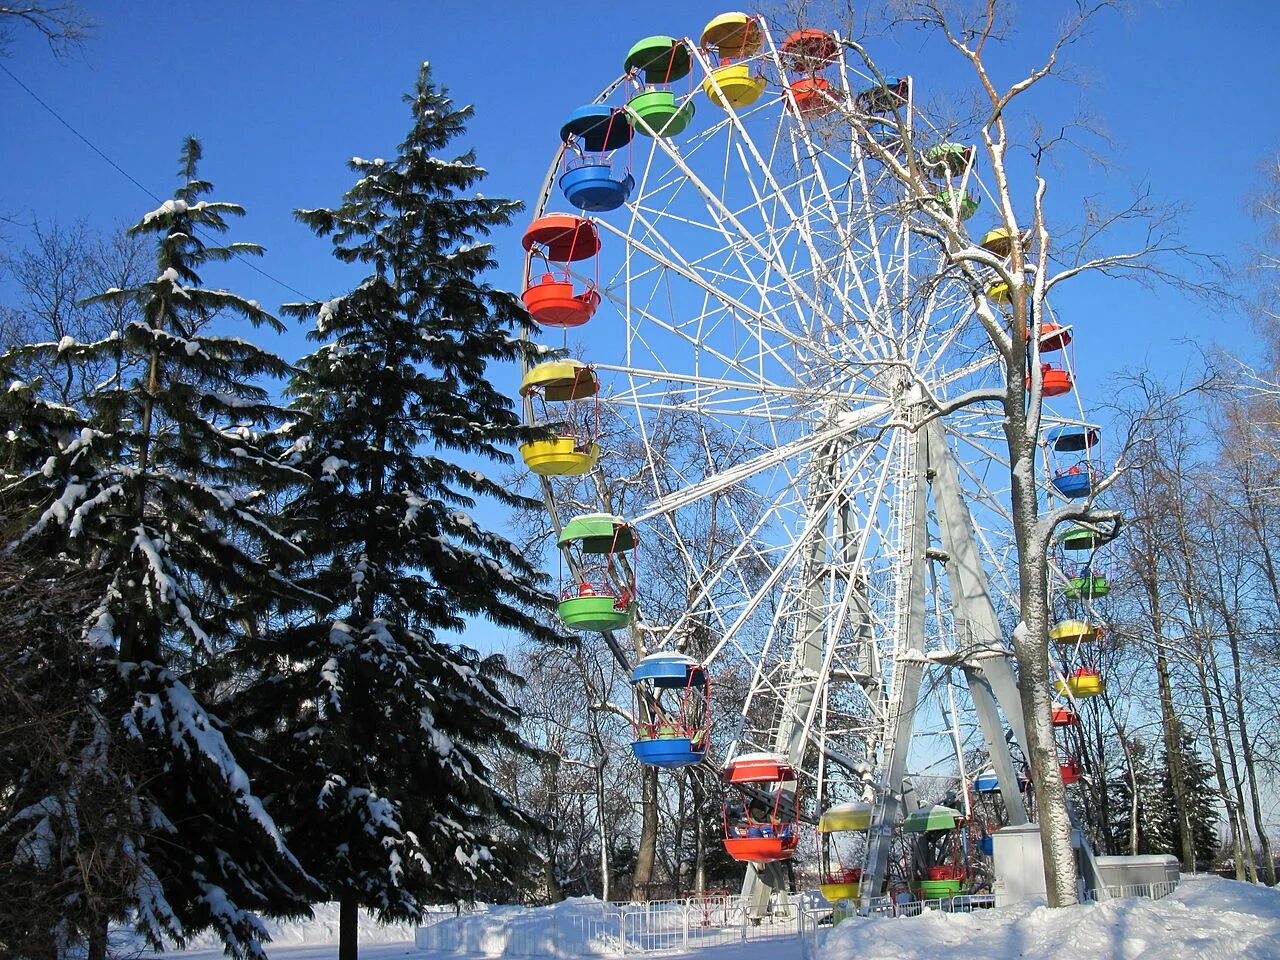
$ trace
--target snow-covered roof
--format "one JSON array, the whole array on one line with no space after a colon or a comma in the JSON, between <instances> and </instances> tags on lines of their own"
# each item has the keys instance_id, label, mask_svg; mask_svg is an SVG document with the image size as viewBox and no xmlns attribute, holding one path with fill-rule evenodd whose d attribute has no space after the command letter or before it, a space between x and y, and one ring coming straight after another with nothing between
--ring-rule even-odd
<instances>
[{"instance_id":1,"label":"snow-covered roof","mask_svg":"<svg viewBox=\"0 0 1280 960\"><path fill-rule=\"evenodd\" d=\"M783 765L789 765L789 761L785 757L780 754L771 752L754 752L750 753L740 754L730 760L727 765L742 763L773 762Z\"/></svg>"},{"instance_id":2,"label":"snow-covered roof","mask_svg":"<svg viewBox=\"0 0 1280 960\"><path fill-rule=\"evenodd\" d=\"M698 665L698 662L685 654L674 651L660 651L648 655L641 660L640 663L680 663L688 665Z\"/></svg>"}]
</instances>

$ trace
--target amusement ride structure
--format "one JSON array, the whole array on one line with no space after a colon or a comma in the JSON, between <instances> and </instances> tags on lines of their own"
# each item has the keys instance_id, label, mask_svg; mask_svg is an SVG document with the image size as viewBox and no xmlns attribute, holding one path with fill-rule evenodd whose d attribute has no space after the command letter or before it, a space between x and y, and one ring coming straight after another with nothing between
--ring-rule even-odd
<instances>
[{"instance_id":1,"label":"amusement ride structure","mask_svg":"<svg viewBox=\"0 0 1280 960\"><path fill-rule=\"evenodd\" d=\"M811 29L777 35L761 17L729 12L710 21L696 39L652 35L618 56L623 72L586 105L566 112L554 160L522 241L528 260L523 299L551 359L527 368L520 389L528 422L548 431L520 453L540 482L561 555L560 618L569 628L599 633L633 678L636 758L668 770L699 764L714 741L733 792L724 814L725 848L748 866L743 891L762 909L809 824L816 826L827 896L868 902L899 881L923 896L954 895L971 884L971 821L990 829L1027 822L1032 792L1022 767L1023 719L1007 638L1018 618L1000 410L980 403L940 416L940 406L1004 375L974 313L979 297L1006 308L1010 292L997 282L977 291L916 226L921 204L875 160L844 118L853 110L881 145L925 144L931 203L962 222L978 215L986 195L974 148L951 141L915 109L915 80L860 74L836 34ZM1101 537L1081 527L1064 532L1054 575L1067 619L1053 630L1062 672L1031 682L1057 683L1063 733L1079 720L1075 702L1102 689L1088 650L1100 638L1091 603L1108 590ZM1039 325L1046 413L1044 497L1089 498L1100 469L1098 428L1087 422L1074 389L1071 328L1048 316ZM918 800L911 775L936 758L940 741L960 764L964 811ZM640 578L650 555L684 571L679 608L654 615ZM973 777L964 767L960 713L977 718L990 768ZM973 241L1007 257L1011 238L998 228ZM984 821L982 794L999 794L999 822ZM712 685L737 694L712 718ZM1068 751L1062 762L1078 776L1079 764Z\"/></svg>"}]
</instances>

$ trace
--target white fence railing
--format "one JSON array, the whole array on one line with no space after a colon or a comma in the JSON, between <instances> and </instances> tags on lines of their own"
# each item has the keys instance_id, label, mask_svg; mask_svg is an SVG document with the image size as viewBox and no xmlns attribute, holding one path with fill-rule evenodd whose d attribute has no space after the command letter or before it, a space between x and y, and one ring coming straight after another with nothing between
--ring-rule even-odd
<instances>
[{"instance_id":1,"label":"white fence railing","mask_svg":"<svg viewBox=\"0 0 1280 960\"><path fill-rule=\"evenodd\" d=\"M760 918L752 918L745 902L735 894L629 904L577 901L571 907L532 912L498 909L454 915L452 910L433 913L415 933L418 949L474 956L524 958L557 957L619 957L639 955L678 955L707 947L799 936L805 960L816 959L841 906L830 904L817 895L800 895ZM995 898L988 894L898 903L886 896L872 901L870 913L882 917L915 917L927 912L970 912L994 907ZM1142 897L1157 900L1174 892L1176 881L1107 886L1105 896L1091 890L1091 899ZM856 915L857 904L847 904L843 909Z\"/></svg>"},{"instance_id":2,"label":"white fence railing","mask_svg":"<svg viewBox=\"0 0 1280 960\"><path fill-rule=\"evenodd\" d=\"M605 903L580 901L543 911L508 909L479 910L456 917L452 911L435 913L415 933L415 944L419 950L485 957L527 958L550 957L622 957L630 955L677 955L709 947L799 936L805 958L815 958L839 908L814 895L802 895L775 906L763 917L752 917L745 901L736 894L638 903ZM969 895L952 898L898 903L886 897L873 900L870 911L874 916L913 917L928 911L965 912L993 907L992 895ZM1164 896L1165 892L1116 894ZM846 905L850 914L856 913L857 905Z\"/></svg>"},{"instance_id":3,"label":"white fence railing","mask_svg":"<svg viewBox=\"0 0 1280 960\"><path fill-rule=\"evenodd\" d=\"M417 929L414 942L419 950L496 957L616 957L633 954L678 954L706 947L798 935L802 903L778 907L762 918L751 917L744 901L735 895L632 903L574 903L571 909L555 909L530 915L507 911L479 912L448 922L437 921Z\"/></svg>"},{"instance_id":4,"label":"white fence railing","mask_svg":"<svg viewBox=\"0 0 1280 960\"><path fill-rule=\"evenodd\" d=\"M1108 885L1105 889L1106 897L1101 896L1098 890L1088 891L1091 900L1134 898L1160 899L1172 893L1177 887L1179 881L1157 881L1153 882L1121 885Z\"/></svg>"}]
</instances>

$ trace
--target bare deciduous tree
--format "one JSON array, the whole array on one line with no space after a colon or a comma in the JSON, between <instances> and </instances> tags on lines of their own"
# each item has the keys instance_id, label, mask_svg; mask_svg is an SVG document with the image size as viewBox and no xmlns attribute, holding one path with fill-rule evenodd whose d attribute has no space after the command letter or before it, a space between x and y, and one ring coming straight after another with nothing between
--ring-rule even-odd
<instances>
[{"instance_id":1,"label":"bare deciduous tree","mask_svg":"<svg viewBox=\"0 0 1280 960\"><path fill-rule=\"evenodd\" d=\"M28 380L40 379L40 393L45 399L65 406L80 407L93 392L113 388L136 359L127 355L123 348L125 326L142 316L135 304L82 302L91 292L129 288L144 280L151 266L149 253L138 239L121 233L108 236L95 235L82 221L68 228L55 223L46 226L35 223L29 246L0 255L0 264L11 277L20 297L15 303L0 308L0 333L6 342L3 349L39 342L68 345L116 338L122 347L110 357L89 361L78 350L34 357L14 372Z\"/></svg>"},{"instance_id":2,"label":"bare deciduous tree","mask_svg":"<svg viewBox=\"0 0 1280 960\"><path fill-rule=\"evenodd\" d=\"M39 0L39 2L0 5L0 56L6 55L9 47L20 30L29 29L42 36L55 56L62 57L77 51L91 34L94 25L76 3Z\"/></svg>"},{"instance_id":3,"label":"bare deciduous tree","mask_svg":"<svg viewBox=\"0 0 1280 960\"><path fill-rule=\"evenodd\" d=\"M1203 291L1213 284L1195 273L1215 263L1184 246L1177 233L1177 209L1156 204L1142 188L1117 209L1108 210L1092 197L1081 197L1074 226L1059 228L1049 209L1054 155L1087 144L1087 121L1079 117L1050 118L1038 115L1031 93L1051 78L1067 76L1066 53L1119 4L1113 0L1067 2L1064 22L1011 84L1001 80L1014 20L1012 3L1002 0L890 0L869 6L804 2L797 5L802 26L823 25L832 14L840 19L846 58L882 84L895 72L875 58L876 37L922 33L940 55L948 51L970 77L965 112L932 125L912 124L903 101L889 112L869 111L858 98L829 97L840 122L831 128L854 137L865 156L882 165L899 187L903 216L911 217L913 233L931 240L972 293L974 317L1002 363L1004 385L976 390L937 404L932 416L942 416L980 402L999 405L1011 477L1011 512L1017 551L1022 623L1012 638L1020 675L1030 763L1035 781L1050 905L1059 906L1077 902L1076 875L1069 820L1050 719L1051 694L1047 684L1050 586L1047 574L1048 549L1060 523L1084 523L1114 538L1122 522L1120 511L1102 508L1097 499L1125 469L1134 444L1146 440L1146 427L1132 429L1112 473L1097 484L1090 499L1047 510L1041 507L1036 470L1043 392L1040 340L1051 294L1059 285L1089 274ZM996 223L1008 239L1007 255L998 255L970 234L959 201L942 203L927 155L939 128L952 140L974 145L996 204ZM1003 284L1007 303L987 295L993 283ZM1003 68L997 73L990 65L1000 48ZM957 185L962 192L969 187L968 172ZM1020 49L1032 46L1023 35Z\"/></svg>"}]
</instances>

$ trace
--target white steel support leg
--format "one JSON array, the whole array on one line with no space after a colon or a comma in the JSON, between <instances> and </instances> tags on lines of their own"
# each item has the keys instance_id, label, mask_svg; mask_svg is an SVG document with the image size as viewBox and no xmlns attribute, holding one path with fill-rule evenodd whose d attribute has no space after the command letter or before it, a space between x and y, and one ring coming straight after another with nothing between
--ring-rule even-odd
<instances>
[{"instance_id":1,"label":"white steel support leg","mask_svg":"<svg viewBox=\"0 0 1280 960\"><path fill-rule=\"evenodd\" d=\"M979 554L971 516L965 503L941 423L935 420L926 426L929 455L929 473L942 542L961 655L960 664L969 686L991 761L1011 824L1028 822L1005 736L999 710L1001 706L1020 745L1024 741L1020 700Z\"/></svg>"},{"instance_id":2,"label":"white steel support leg","mask_svg":"<svg viewBox=\"0 0 1280 960\"><path fill-rule=\"evenodd\" d=\"M860 912L867 913L886 876L895 825L905 813L905 804L915 800L905 794L903 785L923 671L925 644L927 521L927 489L919 467L927 458L926 431L921 431L906 445L900 523L901 545L898 598L901 619L896 632L894 680L888 708L880 770L868 840L867 863L863 875Z\"/></svg>"}]
</instances>

